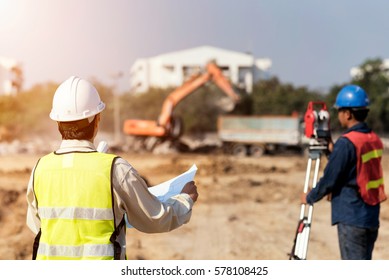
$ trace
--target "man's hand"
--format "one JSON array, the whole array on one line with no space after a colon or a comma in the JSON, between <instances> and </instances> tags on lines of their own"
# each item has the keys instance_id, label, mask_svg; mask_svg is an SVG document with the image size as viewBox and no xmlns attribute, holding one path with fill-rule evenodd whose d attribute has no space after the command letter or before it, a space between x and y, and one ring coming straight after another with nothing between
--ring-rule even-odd
<instances>
[{"instance_id":1,"label":"man's hand","mask_svg":"<svg viewBox=\"0 0 389 280\"><path fill-rule=\"evenodd\" d=\"M309 188L307 192L307 193L301 193L300 199L302 204L307 204L306 198L308 193L311 191L311 188Z\"/></svg>"},{"instance_id":2,"label":"man's hand","mask_svg":"<svg viewBox=\"0 0 389 280\"><path fill-rule=\"evenodd\" d=\"M186 193L192 198L193 202L197 202L196 201L198 197L197 186L196 186L194 181L189 181L191 182L186 183L184 187L181 192L182 193Z\"/></svg>"},{"instance_id":3,"label":"man's hand","mask_svg":"<svg viewBox=\"0 0 389 280\"><path fill-rule=\"evenodd\" d=\"M330 154L333 150L334 144L334 143L331 137L328 142L328 148Z\"/></svg>"}]
</instances>

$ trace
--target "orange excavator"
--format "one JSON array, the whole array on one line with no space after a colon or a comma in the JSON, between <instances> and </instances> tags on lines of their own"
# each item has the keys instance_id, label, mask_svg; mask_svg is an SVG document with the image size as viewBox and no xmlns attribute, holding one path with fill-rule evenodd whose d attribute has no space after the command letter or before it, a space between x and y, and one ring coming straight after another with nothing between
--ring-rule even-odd
<instances>
[{"instance_id":1,"label":"orange excavator","mask_svg":"<svg viewBox=\"0 0 389 280\"><path fill-rule=\"evenodd\" d=\"M231 84L228 80L222 73L221 69L213 62L209 62L206 67L206 72L192 76L189 80L169 94L162 105L162 109L157 121L149 120L143 120L131 119L125 120L123 130L126 135L149 137L165 138L176 139L180 137L182 133L182 125L178 118L173 118L173 111L177 104L197 89L209 81L213 81L223 92L231 98L235 105L240 99L239 95L236 94Z\"/></svg>"}]
</instances>

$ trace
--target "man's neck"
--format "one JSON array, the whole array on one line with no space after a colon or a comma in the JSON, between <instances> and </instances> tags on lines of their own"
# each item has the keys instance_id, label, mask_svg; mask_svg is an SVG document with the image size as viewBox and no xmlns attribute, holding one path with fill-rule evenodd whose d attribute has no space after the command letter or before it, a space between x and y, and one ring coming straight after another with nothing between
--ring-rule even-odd
<instances>
[{"instance_id":1,"label":"man's neck","mask_svg":"<svg viewBox=\"0 0 389 280\"><path fill-rule=\"evenodd\" d=\"M348 122L347 125L347 129L349 129L354 126L360 123L361 123L361 122L354 120L352 120Z\"/></svg>"}]
</instances>

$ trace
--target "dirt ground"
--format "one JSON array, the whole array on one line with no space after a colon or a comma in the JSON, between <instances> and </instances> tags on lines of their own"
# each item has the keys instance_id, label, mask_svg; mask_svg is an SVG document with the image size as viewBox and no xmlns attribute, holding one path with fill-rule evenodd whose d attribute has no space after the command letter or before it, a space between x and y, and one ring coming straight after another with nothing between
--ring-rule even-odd
<instances>
[{"instance_id":1,"label":"dirt ground","mask_svg":"<svg viewBox=\"0 0 389 280\"><path fill-rule=\"evenodd\" d=\"M200 196L194 208L191 221L182 227L171 232L160 234L145 234L132 229L127 230L127 254L129 259L166 260L182 259L187 260L287 260L292 247L300 209L300 197L303 187L307 163L307 158L296 155L282 155L264 156L260 158L240 158L218 154L214 155L184 154L164 155L142 154L122 154L153 186L186 171L194 162L198 167L196 181ZM26 201L25 196L26 188L32 167L41 155L9 155L0 157L0 259L30 259L34 236L25 225ZM307 259L318 260L338 260L339 256L336 228L330 225L330 203L324 200L315 205ZM384 250L389 244L389 203L382 203L381 217L381 227L372 259L389 259L389 250ZM384 156L385 184L389 187L389 155ZM323 158L321 167L324 168L327 159Z\"/></svg>"}]
</instances>

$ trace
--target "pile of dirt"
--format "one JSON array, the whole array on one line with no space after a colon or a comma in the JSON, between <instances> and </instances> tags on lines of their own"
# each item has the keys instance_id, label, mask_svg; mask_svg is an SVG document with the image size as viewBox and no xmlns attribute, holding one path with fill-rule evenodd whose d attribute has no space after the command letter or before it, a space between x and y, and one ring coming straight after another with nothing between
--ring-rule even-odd
<instances>
[{"instance_id":1,"label":"pile of dirt","mask_svg":"<svg viewBox=\"0 0 389 280\"><path fill-rule=\"evenodd\" d=\"M25 224L26 216L26 201L25 197L26 191L26 185L21 187L18 189L7 189L0 186L0 202L1 206L0 211L0 222L3 226L0 229L0 235L2 238L0 239L1 259L28 259L31 257L32 249L32 235L27 228Z\"/></svg>"}]
</instances>

